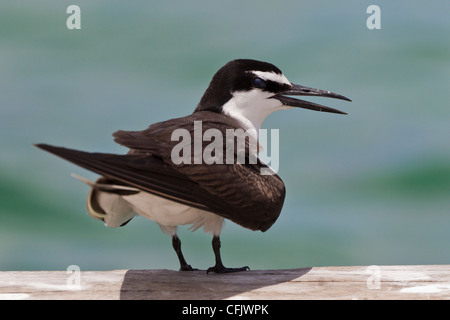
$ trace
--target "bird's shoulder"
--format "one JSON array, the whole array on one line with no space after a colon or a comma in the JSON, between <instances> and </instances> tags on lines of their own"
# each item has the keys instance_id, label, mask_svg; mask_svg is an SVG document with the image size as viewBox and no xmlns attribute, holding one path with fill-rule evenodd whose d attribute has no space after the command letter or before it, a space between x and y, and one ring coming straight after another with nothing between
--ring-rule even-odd
<instances>
[{"instance_id":1,"label":"bird's shoulder","mask_svg":"<svg viewBox=\"0 0 450 320\"><path fill-rule=\"evenodd\" d=\"M203 146L209 143L202 140L206 131L213 129L221 135L225 139L229 130L237 131L242 129L241 123L237 120L233 118L219 113L207 111L199 111L187 116L172 119L152 124L147 128L139 131L131 131L119 130L113 134L115 142L128 148L135 153L147 153L164 159L168 161L173 148L181 142L193 144L194 140L200 137ZM181 141L184 136L189 136L188 141ZM248 146L250 140L248 140L245 145ZM254 140L256 147L258 144Z\"/></svg>"}]
</instances>

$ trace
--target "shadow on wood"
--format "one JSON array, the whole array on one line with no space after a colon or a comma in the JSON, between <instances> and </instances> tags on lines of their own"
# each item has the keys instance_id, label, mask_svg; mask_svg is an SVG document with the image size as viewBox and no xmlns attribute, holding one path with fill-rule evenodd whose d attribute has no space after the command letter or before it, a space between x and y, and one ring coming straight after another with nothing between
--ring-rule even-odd
<instances>
[{"instance_id":1,"label":"shadow on wood","mask_svg":"<svg viewBox=\"0 0 450 320\"><path fill-rule=\"evenodd\" d=\"M309 272L312 268L301 268L279 271L281 270L267 271L248 271L224 274L208 274L204 271L183 272L168 270L129 270L126 272L120 292L120 299L194 299L206 300L213 299L241 299L243 293L248 298L252 291L277 285L290 282L301 277ZM277 297L270 293L270 299L285 299L285 296ZM261 296L261 292L257 294L260 299L269 298Z\"/></svg>"},{"instance_id":2,"label":"shadow on wood","mask_svg":"<svg viewBox=\"0 0 450 320\"><path fill-rule=\"evenodd\" d=\"M181 299L185 300L238 299L265 300L277 299L281 300L304 299L450 299L450 265L416 265L412 266L358 266L320 267L278 270L255 270L226 274L208 274L204 271L183 272L170 270L120 270L98 271L78 271L74 273L65 271L0 271L0 299L88 299L106 299L110 300L125 299L163 299L172 300Z\"/></svg>"}]
</instances>

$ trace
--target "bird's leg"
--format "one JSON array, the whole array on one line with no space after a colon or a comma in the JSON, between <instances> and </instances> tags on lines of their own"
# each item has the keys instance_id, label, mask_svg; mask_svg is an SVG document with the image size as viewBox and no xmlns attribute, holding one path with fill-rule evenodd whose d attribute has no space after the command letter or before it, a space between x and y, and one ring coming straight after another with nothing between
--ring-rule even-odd
<instances>
[{"instance_id":1,"label":"bird's leg","mask_svg":"<svg viewBox=\"0 0 450 320\"><path fill-rule=\"evenodd\" d=\"M180 271L189 271L198 270L193 268L188 264L187 264L186 260L185 260L181 250L181 242L176 233L172 237L172 245L178 257L180 264Z\"/></svg>"},{"instance_id":2,"label":"bird's leg","mask_svg":"<svg viewBox=\"0 0 450 320\"><path fill-rule=\"evenodd\" d=\"M220 250L221 244L219 236L214 235L213 237L212 244L216 262L214 267L211 267L207 269L207 273L211 272L220 273L226 273L242 271L250 270L248 266L243 267L239 268L228 268L224 266L221 259Z\"/></svg>"}]
</instances>

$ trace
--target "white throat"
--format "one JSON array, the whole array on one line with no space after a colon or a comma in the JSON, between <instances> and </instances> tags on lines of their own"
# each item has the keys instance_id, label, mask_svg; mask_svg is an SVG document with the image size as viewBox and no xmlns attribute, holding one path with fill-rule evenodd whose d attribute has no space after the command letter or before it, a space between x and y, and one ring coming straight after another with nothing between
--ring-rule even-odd
<instances>
[{"instance_id":1,"label":"white throat","mask_svg":"<svg viewBox=\"0 0 450 320\"><path fill-rule=\"evenodd\" d=\"M258 140L258 132L267 116L276 111L288 109L291 107L285 107L278 99L270 98L274 93L265 92L259 89L254 89L250 91L240 91L232 93L232 97L222 108L223 113L241 122L244 130L251 130L255 132L254 137Z\"/></svg>"},{"instance_id":2,"label":"white throat","mask_svg":"<svg viewBox=\"0 0 450 320\"><path fill-rule=\"evenodd\" d=\"M232 92L232 97L222 108L223 113L236 119L242 123L244 129L253 131L254 138L258 139L258 133L265 118L275 111L282 110L291 109L291 107L284 106L277 98L270 98L275 94L256 88L249 91L240 91ZM291 84L283 74L277 74L272 72L258 71L247 71L264 80L277 82L283 84Z\"/></svg>"}]
</instances>

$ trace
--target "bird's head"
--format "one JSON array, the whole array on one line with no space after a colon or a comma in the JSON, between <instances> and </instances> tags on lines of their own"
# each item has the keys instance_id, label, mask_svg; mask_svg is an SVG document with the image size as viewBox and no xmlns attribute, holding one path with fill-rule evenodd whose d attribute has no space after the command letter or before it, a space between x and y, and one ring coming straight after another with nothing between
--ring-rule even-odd
<instances>
[{"instance_id":1,"label":"bird's head","mask_svg":"<svg viewBox=\"0 0 450 320\"><path fill-rule=\"evenodd\" d=\"M258 130L267 116L276 111L299 107L318 111L345 114L344 112L318 104L290 97L288 96L316 96L327 97L351 101L351 100L343 96L329 91L311 88L291 83L276 66L266 62L246 59L238 59L228 63L220 69L214 76L195 111L211 111L225 114L241 121L245 127Z\"/></svg>"}]
</instances>

